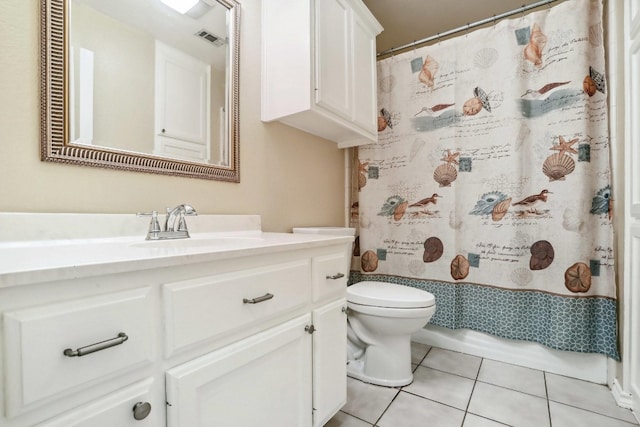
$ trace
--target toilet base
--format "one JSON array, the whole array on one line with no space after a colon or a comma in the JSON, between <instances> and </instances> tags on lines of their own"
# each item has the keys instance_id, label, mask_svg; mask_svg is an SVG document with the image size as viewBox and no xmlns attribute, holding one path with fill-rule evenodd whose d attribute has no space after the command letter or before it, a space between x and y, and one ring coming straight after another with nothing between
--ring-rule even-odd
<instances>
[{"instance_id":1,"label":"toilet base","mask_svg":"<svg viewBox=\"0 0 640 427\"><path fill-rule=\"evenodd\" d=\"M347 376L371 384L389 387L399 387L408 385L413 382L413 374L406 378L396 379L392 380L379 378L370 377L364 373L364 360L352 360L348 362L347 369Z\"/></svg>"}]
</instances>

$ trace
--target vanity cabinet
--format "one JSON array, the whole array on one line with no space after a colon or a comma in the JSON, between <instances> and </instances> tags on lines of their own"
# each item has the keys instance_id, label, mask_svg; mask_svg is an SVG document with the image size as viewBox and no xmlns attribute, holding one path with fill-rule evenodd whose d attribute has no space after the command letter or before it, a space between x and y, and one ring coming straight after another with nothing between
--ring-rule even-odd
<instances>
[{"instance_id":1,"label":"vanity cabinet","mask_svg":"<svg viewBox=\"0 0 640 427\"><path fill-rule=\"evenodd\" d=\"M377 141L377 116L376 37L383 29L361 0L308 0L292 2L287 0L270 0L262 3L262 121L278 120L289 125L336 142L340 148L366 144Z\"/></svg>"},{"instance_id":2,"label":"vanity cabinet","mask_svg":"<svg viewBox=\"0 0 640 427\"><path fill-rule=\"evenodd\" d=\"M9 286L0 284L2 379L0 424L4 427L189 426L322 426L346 403L346 283L351 243L343 238L311 245L259 248L220 254L205 262L189 252L171 260L165 249L152 249L167 267L122 270L105 264L102 274L85 276L73 270L72 278ZM96 343L105 348L84 355L87 345Z\"/></svg>"}]
</instances>

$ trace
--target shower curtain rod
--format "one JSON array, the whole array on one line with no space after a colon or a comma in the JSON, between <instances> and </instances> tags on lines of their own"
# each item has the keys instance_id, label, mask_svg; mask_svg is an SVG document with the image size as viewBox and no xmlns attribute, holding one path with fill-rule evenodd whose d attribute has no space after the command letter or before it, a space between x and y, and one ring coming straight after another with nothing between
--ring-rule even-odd
<instances>
[{"instance_id":1,"label":"shower curtain rod","mask_svg":"<svg viewBox=\"0 0 640 427\"><path fill-rule=\"evenodd\" d=\"M473 28L493 22L494 23L498 20L514 15L524 13L530 10L556 2L561 0L543 0L515 9L484 19L455 28L451 30L421 39L398 47L392 48L382 52L377 53L377 57L388 54L393 54L394 52L417 46L417 45L440 39L459 32L468 31Z\"/></svg>"}]
</instances>

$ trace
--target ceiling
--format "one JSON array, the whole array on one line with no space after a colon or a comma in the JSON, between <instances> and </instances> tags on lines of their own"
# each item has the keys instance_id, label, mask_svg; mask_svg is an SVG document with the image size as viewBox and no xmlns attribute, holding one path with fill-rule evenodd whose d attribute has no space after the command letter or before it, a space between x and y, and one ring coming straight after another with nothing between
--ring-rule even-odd
<instances>
[{"instance_id":1,"label":"ceiling","mask_svg":"<svg viewBox=\"0 0 640 427\"><path fill-rule=\"evenodd\" d=\"M362 0L384 28L383 32L377 37L377 51L381 52L456 28L519 8L523 6L539 2L530 0Z\"/></svg>"},{"instance_id":2,"label":"ceiling","mask_svg":"<svg viewBox=\"0 0 640 427\"><path fill-rule=\"evenodd\" d=\"M207 6L203 10L203 14L198 17L193 17L188 14L180 14L157 0L73 0L71 6L72 17L74 5L85 5L124 24L131 26L149 34L153 38L161 41L221 70L225 70L226 49L217 47L196 36L202 29L224 40L227 38L227 8L213 0L199 0Z\"/></svg>"}]
</instances>

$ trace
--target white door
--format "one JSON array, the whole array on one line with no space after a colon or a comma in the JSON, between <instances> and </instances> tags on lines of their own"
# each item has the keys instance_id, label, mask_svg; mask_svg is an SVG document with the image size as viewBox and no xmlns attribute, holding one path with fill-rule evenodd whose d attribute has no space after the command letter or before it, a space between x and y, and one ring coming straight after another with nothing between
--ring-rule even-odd
<instances>
[{"instance_id":1,"label":"white door","mask_svg":"<svg viewBox=\"0 0 640 427\"><path fill-rule=\"evenodd\" d=\"M625 91L626 95L625 106L625 181L626 185L625 194L625 288L624 297L625 301L624 316L625 341L623 353L624 373L624 387L630 394L633 412L640 415L640 265L638 261L640 257L640 123L638 119L640 112L640 0L626 0L625 5Z\"/></svg>"},{"instance_id":2,"label":"white door","mask_svg":"<svg viewBox=\"0 0 640 427\"><path fill-rule=\"evenodd\" d=\"M156 41L155 127L156 143L154 154L182 158L187 160L206 161L210 158L210 105L211 101L210 76L210 65L162 43Z\"/></svg>"},{"instance_id":3,"label":"white door","mask_svg":"<svg viewBox=\"0 0 640 427\"><path fill-rule=\"evenodd\" d=\"M166 375L167 399L167 427L203 427L207 426L242 427L258 427L310 426L312 421L311 398L311 337L305 328L311 322L308 314L169 370Z\"/></svg>"},{"instance_id":4,"label":"white door","mask_svg":"<svg viewBox=\"0 0 640 427\"><path fill-rule=\"evenodd\" d=\"M346 403L347 383L346 365L347 333L346 300L344 298L321 307L313 311L313 323L316 330L313 334L313 406L314 410L313 427L323 426Z\"/></svg>"},{"instance_id":5,"label":"white door","mask_svg":"<svg viewBox=\"0 0 640 427\"><path fill-rule=\"evenodd\" d=\"M352 62L350 58L351 50L351 10L346 0L317 0L315 9L316 17L316 101L318 105L331 111L343 118L351 118L351 67Z\"/></svg>"}]
</instances>

